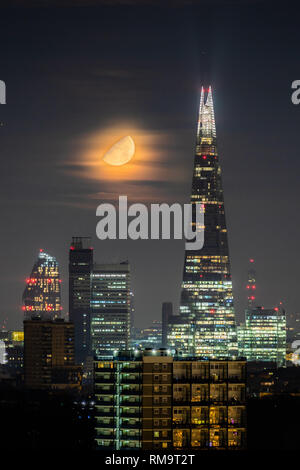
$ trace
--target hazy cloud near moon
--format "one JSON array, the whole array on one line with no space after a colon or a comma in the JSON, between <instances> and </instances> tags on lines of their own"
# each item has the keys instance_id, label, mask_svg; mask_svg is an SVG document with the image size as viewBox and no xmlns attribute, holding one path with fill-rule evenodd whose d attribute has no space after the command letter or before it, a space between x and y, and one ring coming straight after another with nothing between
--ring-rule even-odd
<instances>
[{"instance_id":1,"label":"hazy cloud near moon","mask_svg":"<svg viewBox=\"0 0 300 470\"><path fill-rule=\"evenodd\" d=\"M175 136L153 130L148 130L120 124L97 131L82 138L79 145L80 149L74 159L67 161L63 170L73 177L80 179L81 183L85 183L85 187L90 186L91 192L82 196L86 201L87 207L91 204L86 200L117 200L119 195L127 195L129 200L142 202L174 200L175 188L186 180L186 175L182 168L182 162L174 157L174 161L170 162L170 149ZM112 166L107 164L103 158L115 143L127 135L132 136L135 144L135 155L129 162L121 166ZM95 191L95 187L101 189Z\"/></svg>"}]
</instances>

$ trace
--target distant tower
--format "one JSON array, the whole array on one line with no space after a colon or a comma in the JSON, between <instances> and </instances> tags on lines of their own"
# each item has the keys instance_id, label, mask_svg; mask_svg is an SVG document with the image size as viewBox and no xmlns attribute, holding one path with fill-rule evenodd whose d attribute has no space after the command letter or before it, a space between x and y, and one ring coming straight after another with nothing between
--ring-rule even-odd
<instances>
[{"instance_id":1,"label":"distant tower","mask_svg":"<svg viewBox=\"0 0 300 470\"><path fill-rule=\"evenodd\" d=\"M254 302L255 304L256 296L256 272L254 268L254 259L250 257L249 261L250 265L248 272L248 276L246 288L247 292L247 308L251 308L255 307Z\"/></svg>"},{"instance_id":2,"label":"distant tower","mask_svg":"<svg viewBox=\"0 0 300 470\"><path fill-rule=\"evenodd\" d=\"M75 331L75 357L77 363L82 363L90 353L90 311L91 289L91 274L93 267L93 250L90 246L90 237L73 237L69 253L69 320L74 323Z\"/></svg>"},{"instance_id":3,"label":"distant tower","mask_svg":"<svg viewBox=\"0 0 300 470\"><path fill-rule=\"evenodd\" d=\"M55 258L51 256L41 249L39 253L38 258L33 267L29 278L26 279L26 287L23 294L23 304L24 318L29 319L33 316L42 318L43 319L55 319L60 317L62 308L61 305L61 282L59 274L59 268L58 263Z\"/></svg>"},{"instance_id":4,"label":"distant tower","mask_svg":"<svg viewBox=\"0 0 300 470\"><path fill-rule=\"evenodd\" d=\"M173 314L173 306L172 302L163 302L162 305L162 348L166 348L168 344L168 340L167 336L168 330L169 320L170 318Z\"/></svg>"}]
</instances>

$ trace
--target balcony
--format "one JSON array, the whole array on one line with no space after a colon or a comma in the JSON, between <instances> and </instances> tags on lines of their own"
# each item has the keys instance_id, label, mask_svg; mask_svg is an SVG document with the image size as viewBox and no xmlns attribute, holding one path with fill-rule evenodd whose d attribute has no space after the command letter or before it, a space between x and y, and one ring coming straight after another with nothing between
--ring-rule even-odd
<instances>
[{"instance_id":1,"label":"balcony","mask_svg":"<svg viewBox=\"0 0 300 470\"><path fill-rule=\"evenodd\" d=\"M120 429L141 429L142 427L141 423L139 422L134 424L122 423L120 425Z\"/></svg>"},{"instance_id":2,"label":"balcony","mask_svg":"<svg viewBox=\"0 0 300 470\"><path fill-rule=\"evenodd\" d=\"M134 401L128 400L121 400L120 405L121 406L138 407L142 406L141 405L141 400L133 402Z\"/></svg>"},{"instance_id":3,"label":"balcony","mask_svg":"<svg viewBox=\"0 0 300 470\"><path fill-rule=\"evenodd\" d=\"M120 417L121 418L137 418L141 417L140 409L138 412L122 411L121 410Z\"/></svg>"},{"instance_id":4,"label":"balcony","mask_svg":"<svg viewBox=\"0 0 300 470\"><path fill-rule=\"evenodd\" d=\"M142 372L142 368L138 366L137 367L131 366L133 367L122 367L124 368L120 369L120 373L138 373Z\"/></svg>"},{"instance_id":5,"label":"balcony","mask_svg":"<svg viewBox=\"0 0 300 470\"><path fill-rule=\"evenodd\" d=\"M244 384L246 380L246 377L241 375L230 375L228 378L228 383L237 383Z\"/></svg>"},{"instance_id":6,"label":"balcony","mask_svg":"<svg viewBox=\"0 0 300 470\"><path fill-rule=\"evenodd\" d=\"M99 368L95 369L95 375L107 372L110 373L113 371L113 368L109 367L102 367L104 368Z\"/></svg>"},{"instance_id":7,"label":"balcony","mask_svg":"<svg viewBox=\"0 0 300 470\"><path fill-rule=\"evenodd\" d=\"M191 383L209 383L210 379L209 376L192 376Z\"/></svg>"},{"instance_id":8,"label":"balcony","mask_svg":"<svg viewBox=\"0 0 300 470\"><path fill-rule=\"evenodd\" d=\"M112 431L115 427L115 424L113 420L112 423L99 423L97 420L95 427L95 429L103 429L101 428L112 429Z\"/></svg>"},{"instance_id":9,"label":"balcony","mask_svg":"<svg viewBox=\"0 0 300 470\"><path fill-rule=\"evenodd\" d=\"M112 376L112 378L107 378L97 377L96 375L95 380L95 384L100 384L98 385L105 384L109 384L113 385L115 384L115 380Z\"/></svg>"},{"instance_id":10,"label":"balcony","mask_svg":"<svg viewBox=\"0 0 300 470\"><path fill-rule=\"evenodd\" d=\"M111 440L115 439L115 436L112 434L109 435L101 433L97 433L96 436L96 440L101 439L107 440Z\"/></svg>"},{"instance_id":11,"label":"balcony","mask_svg":"<svg viewBox=\"0 0 300 470\"><path fill-rule=\"evenodd\" d=\"M121 433L120 434L120 440L127 441L139 441L141 438L140 433L137 435L125 435Z\"/></svg>"},{"instance_id":12,"label":"balcony","mask_svg":"<svg viewBox=\"0 0 300 470\"><path fill-rule=\"evenodd\" d=\"M173 376L173 383L184 383L188 384L191 383L191 379L190 377L182 376Z\"/></svg>"},{"instance_id":13,"label":"balcony","mask_svg":"<svg viewBox=\"0 0 300 470\"><path fill-rule=\"evenodd\" d=\"M120 393L122 395L134 396L133 395L137 396L142 394L142 390L135 390L127 389L125 390L121 388Z\"/></svg>"},{"instance_id":14,"label":"balcony","mask_svg":"<svg viewBox=\"0 0 300 470\"><path fill-rule=\"evenodd\" d=\"M123 377L121 378L120 379L120 384L138 384L140 383L140 379L139 377L133 378L129 378Z\"/></svg>"}]
</instances>

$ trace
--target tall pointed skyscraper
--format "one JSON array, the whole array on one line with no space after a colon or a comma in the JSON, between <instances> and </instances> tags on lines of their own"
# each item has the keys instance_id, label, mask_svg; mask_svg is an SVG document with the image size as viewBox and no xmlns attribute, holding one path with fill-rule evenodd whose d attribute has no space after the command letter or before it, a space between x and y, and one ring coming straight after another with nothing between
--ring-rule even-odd
<instances>
[{"instance_id":1,"label":"tall pointed skyscraper","mask_svg":"<svg viewBox=\"0 0 300 470\"><path fill-rule=\"evenodd\" d=\"M170 328L169 344L180 349L184 352L206 357L219 357L237 355L236 331L229 257L221 173L217 149L215 121L211 86L207 90L202 87L201 92L195 156L191 198L191 204L204 204L204 245L202 249L196 251L190 250L185 252L185 257L180 307L180 315Z\"/></svg>"}]
</instances>

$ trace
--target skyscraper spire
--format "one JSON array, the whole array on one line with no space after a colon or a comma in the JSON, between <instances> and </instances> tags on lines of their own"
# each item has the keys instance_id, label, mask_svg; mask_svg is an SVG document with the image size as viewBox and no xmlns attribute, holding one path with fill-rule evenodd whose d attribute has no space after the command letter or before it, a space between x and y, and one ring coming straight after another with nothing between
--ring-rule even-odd
<instances>
[{"instance_id":1,"label":"skyscraper spire","mask_svg":"<svg viewBox=\"0 0 300 470\"><path fill-rule=\"evenodd\" d=\"M200 145L206 141L208 143L207 139L216 139L216 128L215 123L214 110L211 85L206 91L202 85L201 90L198 121L197 136L197 145ZM211 145L214 142L210 142Z\"/></svg>"},{"instance_id":2,"label":"skyscraper spire","mask_svg":"<svg viewBox=\"0 0 300 470\"><path fill-rule=\"evenodd\" d=\"M181 336L169 334L177 339L173 344L169 344L185 352L207 357L217 357L232 356L237 354L237 347L235 321L227 235L221 174L221 170L218 159L212 91L211 86L207 89L201 88L194 168L191 197L191 204L204 204L204 245L202 249L186 251L185 257L181 297L180 310ZM174 330L179 331L178 326L174 324Z\"/></svg>"}]
</instances>

